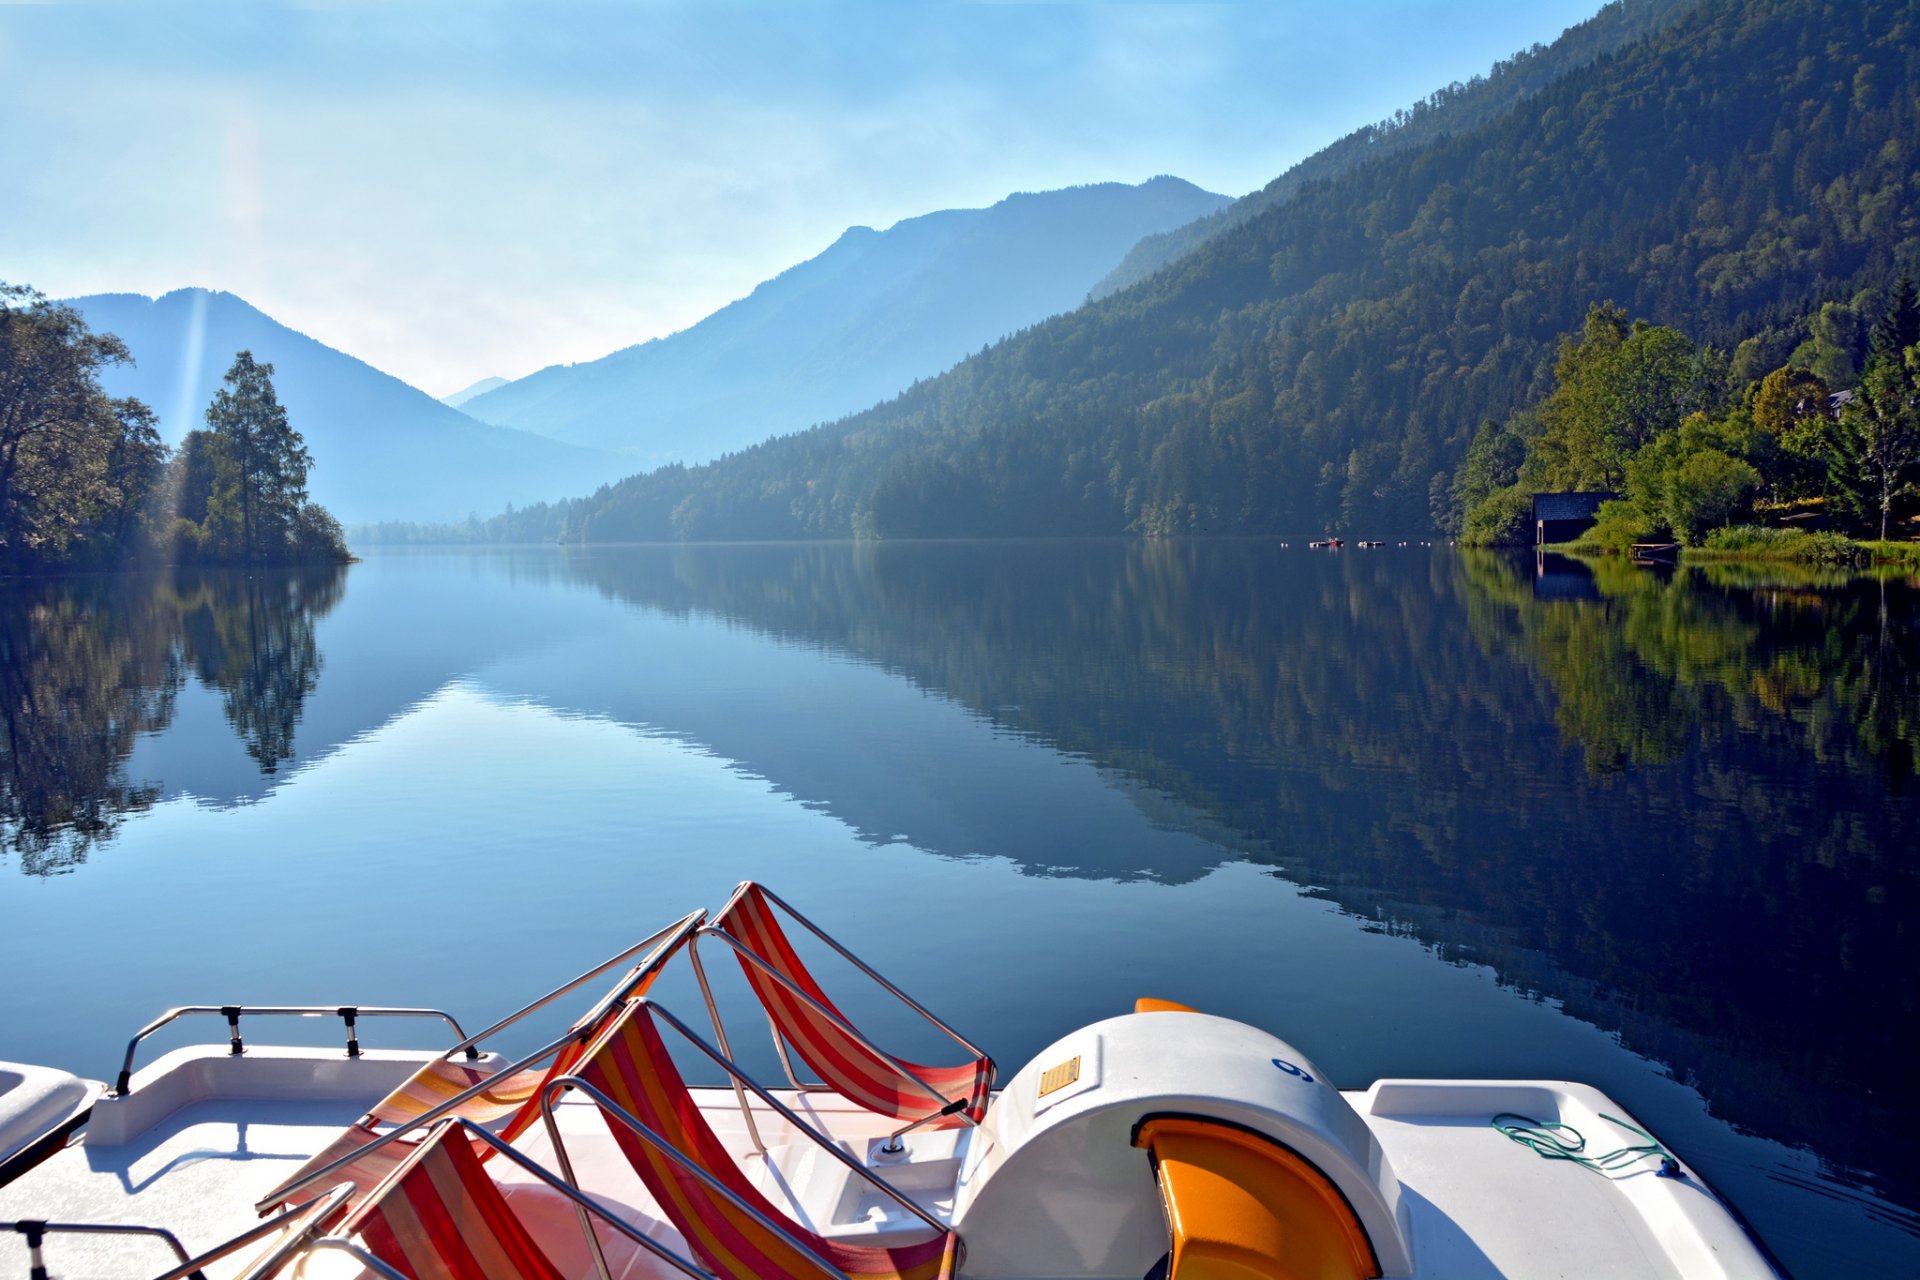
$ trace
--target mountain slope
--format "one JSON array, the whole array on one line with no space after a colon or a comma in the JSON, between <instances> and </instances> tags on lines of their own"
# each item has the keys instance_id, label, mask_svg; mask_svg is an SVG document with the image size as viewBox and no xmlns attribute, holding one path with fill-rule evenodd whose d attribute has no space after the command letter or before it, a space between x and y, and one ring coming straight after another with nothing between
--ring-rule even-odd
<instances>
[{"instance_id":1,"label":"mountain slope","mask_svg":"<svg viewBox=\"0 0 1920 1280\"><path fill-rule=\"evenodd\" d=\"M1489 74L1447 86L1386 121L1361 128L1307 158L1265 186L1213 214L1180 227L1146 237L1088 294L1093 302L1139 282L1221 234L1246 223L1293 198L1308 183L1335 178L1356 168L1485 124L1564 76L1669 24L1701 0L1613 0L1591 18L1566 30L1551 46L1537 45L1495 65Z\"/></svg>"},{"instance_id":2,"label":"mountain slope","mask_svg":"<svg viewBox=\"0 0 1920 1280\"><path fill-rule=\"evenodd\" d=\"M1731 376L1757 377L1783 361L1824 303L1869 302L1902 271L1920 267L1920 4L1912 0L1708 0L1667 29L1569 75L1486 125L1313 185L1129 290L1025 332L874 410L695 471L672 469L623 482L573 512L592 538L1248 532L1300 532L1324 527L1411 532L1428 528L1473 429L1545 394L1559 335L1577 330L1590 302L1605 299L1733 351Z\"/></svg>"},{"instance_id":3,"label":"mountain slope","mask_svg":"<svg viewBox=\"0 0 1920 1280\"><path fill-rule=\"evenodd\" d=\"M311 496L344 522L390 519L446 519L585 491L633 469L624 459L477 422L395 378L284 326L231 294L184 288L154 299L132 294L97 295L70 300L95 330L115 333L127 342L137 363L105 371L103 383L112 395L137 395L160 415L162 435L172 444L203 425L203 415L238 349L275 364L274 387L315 461L308 483Z\"/></svg>"},{"instance_id":4,"label":"mountain slope","mask_svg":"<svg viewBox=\"0 0 1920 1280\"><path fill-rule=\"evenodd\" d=\"M495 376L482 379L460 390L440 398L441 403L457 409L476 397L506 385L509 379Z\"/></svg>"},{"instance_id":5,"label":"mountain slope","mask_svg":"<svg viewBox=\"0 0 1920 1280\"><path fill-rule=\"evenodd\" d=\"M990 342L1079 304L1087 289L1144 235L1185 223L1225 205L1225 198L1163 176L1137 186L1106 184L1038 194L1016 194L985 210L949 210L903 221L885 232L855 226L817 257L790 269L685 331L589 362L551 367L471 400L465 410L483 420L589 446L626 450L645 463L698 462L868 406L944 369Z\"/></svg>"}]
</instances>

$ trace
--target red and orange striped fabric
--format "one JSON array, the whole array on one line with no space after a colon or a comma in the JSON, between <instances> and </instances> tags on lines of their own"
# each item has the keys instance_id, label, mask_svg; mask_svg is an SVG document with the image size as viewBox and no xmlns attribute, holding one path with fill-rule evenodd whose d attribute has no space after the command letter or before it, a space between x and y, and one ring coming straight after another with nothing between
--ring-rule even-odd
<instances>
[{"instance_id":1,"label":"red and orange striped fabric","mask_svg":"<svg viewBox=\"0 0 1920 1280\"><path fill-rule=\"evenodd\" d=\"M565 1280L518 1219L482 1165L472 1143L454 1124L443 1124L435 1130L344 1224L344 1231L382 1261L415 1280Z\"/></svg>"},{"instance_id":2,"label":"red and orange striped fabric","mask_svg":"<svg viewBox=\"0 0 1920 1280\"><path fill-rule=\"evenodd\" d=\"M754 1188L706 1122L661 1039L648 1004L630 1004L576 1073L755 1209L853 1280L949 1280L959 1262L959 1238L951 1230L919 1244L889 1248L851 1246L822 1239L795 1223ZM823 1272L788 1241L765 1227L612 1116L607 1125L634 1168L703 1265L723 1280L815 1280Z\"/></svg>"},{"instance_id":3,"label":"red and orange striped fabric","mask_svg":"<svg viewBox=\"0 0 1920 1280\"><path fill-rule=\"evenodd\" d=\"M536 1114L538 1094L548 1081L568 1072L590 1039L607 1023L616 1004L645 995L677 945L658 957L654 964L637 966L624 974L611 999L599 1003L570 1028L576 1035L545 1068L536 1067L493 1079L485 1091L468 1099L447 1114L484 1124L508 1116L516 1117L503 1134L509 1140L523 1130ZM485 1073L453 1060L434 1059L370 1109L369 1120L386 1124L402 1124L415 1119L489 1077Z\"/></svg>"},{"instance_id":4,"label":"red and orange striped fabric","mask_svg":"<svg viewBox=\"0 0 1920 1280\"><path fill-rule=\"evenodd\" d=\"M502 1139L511 1143L540 1117L539 1098L549 1081L569 1073L624 1002L644 995L669 959L691 935L691 930L647 962L628 971L614 988L614 999L602 1001L573 1025L573 1038L559 1048L549 1064L495 1077L489 1087L444 1114L482 1125L505 1119L497 1132ZM285 1203L284 1194L312 1173L378 1138L377 1125L406 1125L489 1076L460 1062L440 1058L427 1063L372 1108L367 1114L255 1205L263 1215ZM370 1188L408 1156L416 1144L405 1137L388 1143L327 1176L330 1184L348 1180ZM492 1152L483 1146L479 1155L483 1160Z\"/></svg>"},{"instance_id":5,"label":"red and orange striped fabric","mask_svg":"<svg viewBox=\"0 0 1920 1280\"><path fill-rule=\"evenodd\" d=\"M758 998L789 1043L829 1087L862 1108L904 1123L925 1120L943 1107L912 1081L921 1081L951 1100L966 1099L964 1118L977 1123L985 1113L995 1065L984 1055L955 1066L928 1066L901 1061L911 1079L812 1008L791 989L741 955L740 963ZM749 881L713 925L760 958L848 1026L853 1025L831 1001L799 959L763 890ZM962 1122L958 1115L933 1122L933 1128Z\"/></svg>"}]
</instances>

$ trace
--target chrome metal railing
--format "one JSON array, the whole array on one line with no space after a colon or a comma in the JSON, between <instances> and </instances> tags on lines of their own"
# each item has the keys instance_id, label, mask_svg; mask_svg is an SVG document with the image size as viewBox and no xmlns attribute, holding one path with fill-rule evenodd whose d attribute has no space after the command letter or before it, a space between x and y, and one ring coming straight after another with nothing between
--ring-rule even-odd
<instances>
[{"instance_id":1,"label":"chrome metal railing","mask_svg":"<svg viewBox=\"0 0 1920 1280\"><path fill-rule=\"evenodd\" d=\"M129 1042L113 1091L123 1097L130 1094L133 1065L141 1042L183 1016L223 1016L228 1024L231 1055L242 1055L246 1050L238 1027L241 1017L338 1017L343 1020L346 1034L346 1057L357 1058L363 1053L357 1037L357 1023L360 1018L400 1017L436 1018L446 1023L463 1042L455 1048L464 1048L469 1059L478 1059L479 1053L453 1015L437 1009L354 1005L302 1006L199 1005L173 1007L141 1029Z\"/></svg>"}]
</instances>

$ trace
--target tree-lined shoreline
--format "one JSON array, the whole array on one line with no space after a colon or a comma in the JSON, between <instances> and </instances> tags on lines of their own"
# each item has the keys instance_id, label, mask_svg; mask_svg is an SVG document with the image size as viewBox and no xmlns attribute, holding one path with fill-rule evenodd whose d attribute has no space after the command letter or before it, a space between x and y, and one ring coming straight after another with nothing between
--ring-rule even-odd
<instances>
[{"instance_id":1,"label":"tree-lined shoreline","mask_svg":"<svg viewBox=\"0 0 1920 1280\"><path fill-rule=\"evenodd\" d=\"M307 497L306 480L313 461L273 391L272 367L241 350L206 415L207 429L191 432L176 453L161 440L154 411L135 397L108 397L99 381L102 368L133 361L126 344L113 334L92 332L78 311L27 286L0 283L0 573L20 574L172 563L251 565L346 562L351 559L337 521Z\"/></svg>"}]
</instances>

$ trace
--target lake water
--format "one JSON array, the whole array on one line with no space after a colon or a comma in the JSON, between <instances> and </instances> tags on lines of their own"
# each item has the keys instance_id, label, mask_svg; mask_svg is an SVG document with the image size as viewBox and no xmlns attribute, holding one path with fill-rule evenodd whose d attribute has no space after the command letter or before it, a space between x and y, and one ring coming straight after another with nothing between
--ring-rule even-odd
<instances>
[{"instance_id":1,"label":"lake water","mask_svg":"<svg viewBox=\"0 0 1920 1280\"><path fill-rule=\"evenodd\" d=\"M765 881L992 1052L1007 1075L1063 1032L1154 994L1266 1026L1348 1087L1395 1075L1564 1077L1597 1083L1709 1176L1799 1277L1920 1274L1920 1112L1909 1082L1920 1020L1920 586L1905 578L1832 577L1735 567L1670 575L1414 547L1328 553L1266 541L673 547L383 553L338 573L70 579L0 590L0 1055L111 1078L128 1035L163 1006L190 1002L426 1004L479 1025L747 877ZM856 1019L902 1026L879 995L849 998ZM425 1029L373 1025L368 1043L423 1042Z\"/></svg>"}]
</instances>

